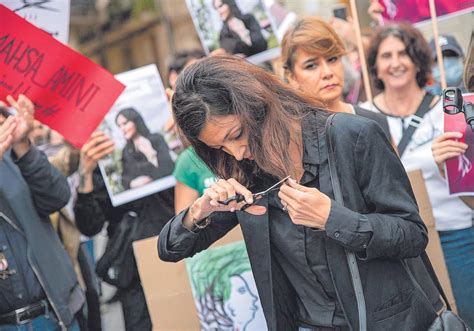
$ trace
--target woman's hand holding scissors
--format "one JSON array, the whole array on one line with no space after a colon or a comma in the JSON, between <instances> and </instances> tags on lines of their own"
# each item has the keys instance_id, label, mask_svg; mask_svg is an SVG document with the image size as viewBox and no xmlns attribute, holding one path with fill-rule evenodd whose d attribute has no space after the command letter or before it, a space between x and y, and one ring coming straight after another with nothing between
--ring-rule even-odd
<instances>
[{"instance_id":1,"label":"woman's hand holding scissors","mask_svg":"<svg viewBox=\"0 0 474 331\"><path fill-rule=\"evenodd\" d=\"M256 202L257 197L245 187L234 179L232 178L227 180L221 179L205 190L203 195L192 204L182 224L187 228L190 229L194 228L195 223L207 218L211 214L214 212L233 212L237 210L241 210L245 205L245 211L254 215L262 215L266 213L266 207L252 204Z\"/></svg>"}]
</instances>

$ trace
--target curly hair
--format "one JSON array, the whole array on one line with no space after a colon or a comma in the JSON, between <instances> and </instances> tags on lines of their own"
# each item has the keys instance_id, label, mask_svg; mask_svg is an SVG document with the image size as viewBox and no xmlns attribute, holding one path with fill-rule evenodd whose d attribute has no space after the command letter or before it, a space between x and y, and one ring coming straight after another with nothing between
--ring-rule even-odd
<instances>
[{"instance_id":1,"label":"curly hair","mask_svg":"<svg viewBox=\"0 0 474 331\"><path fill-rule=\"evenodd\" d=\"M425 86L431 75L431 69L433 61L430 48L427 42L419 30L407 23L395 23L381 27L378 31L376 31L371 41L368 54L368 67L374 82L375 87L381 90L384 90L384 84L377 76L377 71L376 62L380 45L387 38L391 36L398 38L405 46L407 54L418 69L416 76L416 80L419 87L422 88Z\"/></svg>"}]
</instances>

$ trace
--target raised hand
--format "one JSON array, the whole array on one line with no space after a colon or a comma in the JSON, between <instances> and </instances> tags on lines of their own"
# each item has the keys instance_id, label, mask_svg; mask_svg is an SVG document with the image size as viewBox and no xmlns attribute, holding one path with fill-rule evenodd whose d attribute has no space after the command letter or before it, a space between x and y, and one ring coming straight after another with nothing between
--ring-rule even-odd
<instances>
[{"instance_id":1,"label":"raised hand","mask_svg":"<svg viewBox=\"0 0 474 331\"><path fill-rule=\"evenodd\" d=\"M17 158L20 158L28 152L30 148L30 143L27 136L32 130L34 126L34 106L30 99L29 99L24 95L20 94L16 101L11 95L7 96L7 101L9 105L15 108L17 112L16 115L12 116L16 118L16 126L12 134L12 148L15 153ZM0 102L0 106L7 107L7 104L1 101Z\"/></svg>"},{"instance_id":2,"label":"raised hand","mask_svg":"<svg viewBox=\"0 0 474 331\"><path fill-rule=\"evenodd\" d=\"M78 191L81 193L87 193L92 191L93 189L92 173L97 166L98 161L107 155L111 154L114 150L115 146L113 141L104 133L100 131L95 131L81 149L79 168L80 180Z\"/></svg>"},{"instance_id":3,"label":"raised hand","mask_svg":"<svg viewBox=\"0 0 474 331\"><path fill-rule=\"evenodd\" d=\"M16 118L13 116L9 116L4 122L0 124L0 162L3 158L3 156L6 151L10 148L13 142L13 135L16 128L17 124Z\"/></svg>"},{"instance_id":4,"label":"raised hand","mask_svg":"<svg viewBox=\"0 0 474 331\"><path fill-rule=\"evenodd\" d=\"M447 132L434 139L431 148L433 157L438 165L442 165L446 160L464 154L468 147L468 144L463 143L456 140L462 138L463 134L459 132Z\"/></svg>"},{"instance_id":5,"label":"raised hand","mask_svg":"<svg viewBox=\"0 0 474 331\"><path fill-rule=\"evenodd\" d=\"M33 129L34 125L34 114L35 110L33 104L29 98L22 94L21 93L16 101L11 95L7 96L7 101L10 106L15 108L17 112L15 116L17 124L15 129L13 133L13 144L20 142L27 139L28 133ZM9 106L5 103L0 101L0 106L7 107Z\"/></svg>"},{"instance_id":6,"label":"raised hand","mask_svg":"<svg viewBox=\"0 0 474 331\"><path fill-rule=\"evenodd\" d=\"M115 148L114 142L104 133L100 131L95 131L97 132L93 132L91 136L81 149L80 162L80 170L84 173L92 173L96 167L99 160L113 152Z\"/></svg>"}]
</instances>

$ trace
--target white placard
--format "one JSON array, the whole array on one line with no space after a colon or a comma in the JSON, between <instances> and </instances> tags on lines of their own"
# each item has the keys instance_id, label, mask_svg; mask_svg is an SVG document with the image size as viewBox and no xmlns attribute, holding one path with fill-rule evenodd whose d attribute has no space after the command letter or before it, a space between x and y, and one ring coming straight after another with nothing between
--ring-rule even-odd
<instances>
[{"instance_id":1,"label":"white placard","mask_svg":"<svg viewBox=\"0 0 474 331\"><path fill-rule=\"evenodd\" d=\"M260 63L278 57L280 53L274 18L261 0L244 0L228 1L229 4L224 3L220 0L186 0L187 5L197 31L204 49L208 54L218 49L224 49L226 53L239 55L246 58L253 63Z\"/></svg>"},{"instance_id":2,"label":"white placard","mask_svg":"<svg viewBox=\"0 0 474 331\"><path fill-rule=\"evenodd\" d=\"M104 119L100 129L114 140L116 149L111 156L99 162L99 166L103 175L112 204L116 206L147 196L175 185L175 180L172 175L174 155L170 151L164 136L163 127L170 114L166 94L156 66L152 64L122 73L114 76L127 87Z\"/></svg>"},{"instance_id":3,"label":"white placard","mask_svg":"<svg viewBox=\"0 0 474 331\"><path fill-rule=\"evenodd\" d=\"M70 10L70 0L0 0L0 3L6 6L20 16L26 19L31 23L45 31L63 43L67 45L69 36Z\"/></svg>"}]
</instances>

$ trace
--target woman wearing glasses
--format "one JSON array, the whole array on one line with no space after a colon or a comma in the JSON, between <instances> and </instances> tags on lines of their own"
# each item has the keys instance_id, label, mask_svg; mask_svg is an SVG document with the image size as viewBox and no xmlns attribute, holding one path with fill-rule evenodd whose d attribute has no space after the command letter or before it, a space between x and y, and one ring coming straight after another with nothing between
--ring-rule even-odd
<instances>
[{"instance_id":1,"label":"woman wearing glasses","mask_svg":"<svg viewBox=\"0 0 474 331\"><path fill-rule=\"evenodd\" d=\"M356 253L365 303L368 330L423 330L429 327L442 305L437 290L433 285L419 257L427 243L426 229L418 214L416 203L403 167L381 128L375 122L350 114L339 114L334 118L331 137L334 146L338 172L345 200L345 207L334 201L328 166L328 155L324 138L324 127L328 114L318 108L318 104L280 82L276 77L255 66L235 57L213 57L201 60L184 70L179 77L172 103L177 124L198 154L220 179L189 207L167 223L160 234L158 245L160 259L167 261L178 261L207 248L240 223L269 330L359 330L359 310L353 286L345 249ZM292 177L277 190L259 198L251 193L263 191L288 175ZM422 290L412 282L405 268L408 263ZM238 194L244 195L245 201L221 203Z\"/></svg>"}]
</instances>

